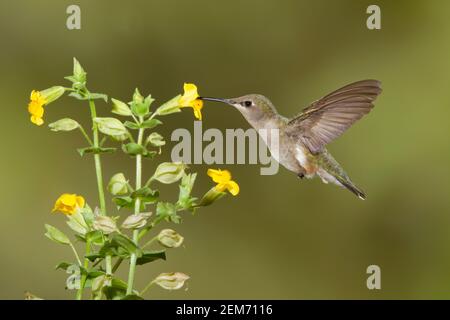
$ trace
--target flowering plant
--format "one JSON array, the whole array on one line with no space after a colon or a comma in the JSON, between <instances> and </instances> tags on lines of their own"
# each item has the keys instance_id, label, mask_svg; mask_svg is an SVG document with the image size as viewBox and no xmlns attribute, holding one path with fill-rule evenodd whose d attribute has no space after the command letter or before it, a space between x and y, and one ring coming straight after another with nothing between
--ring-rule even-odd
<instances>
[{"instance_id":1,"label":"flowering plant","mask_svg":"<svg viewBox=\"0 0 450 320\"><path fill-rule=\"evenodd\" d=\"M188 173L186 164L167 162L159 163L151 176L145 181L143 175L143 159L154 159L160 154L165 142L163 136L156 132L155 128L162 125L160 118L178 112L185 107L192 108L197 119L201 120L203 103L194 84L184 84L184 95L179 95L152 110L152 106L155 101L151 95L144 97L136 88L131 102L126 103L117 99L112 99L112 113L127 119L126 121L112 117L98 117L95 103L97 99L108 103L108 95L90 92L87 86L87 74L78 61L74 59L73 75L64 78L72 83L71 87L56 86L40 91L32 91L28 108L33 124L40 126L44 124L44 108L65 94L89 104L92 123L88 132L77 120L65 118L49 124L49 128L55 132L65 132L78 130L84 137L88 146L77 150L82 157L93 155L98 191L98 206L90 207L82 196L77 194L63 193L55 202L53 212L63 213L67 218L67 224L74 233L75 241L84 243L85 252L80 256L73 240L63 232L50 225L46 225L46 237L59 244L68 246L74 253L74 262L60 262L56 268L65 270L71 273L66 284L67 288L76 290L76 299L83 299L88 290L90 299L141 299L150 287L155 284L165 289L174 290L182 287L189 276L180 272L163 273L150 280L149 284L139 291L134 284L136 268L160 259L166 260L166 250L180 247L185 238L172 229L164 229L157 233L153 230L159 223L164 222L178 224L182 221L181 212L194 212L198 209L209 205L226 194L227 189L233 196L239 194L239 187L227 170L208 170L208 174L216 184L200 199L191 195L198 173ZM134 184L122 173L113 174L106 187L114 203L121 214L117 217L107 212L104 180L101 161L104 154L117 152L117 148L105 145L109 141L121 144L121 150L135 160L136 172ZM174 202L160 201L160 194L157 188L157 184L179 184L178 199ZM117 277L116 271L128 261L128 277L125 281ZM28 298L37 298L29 293ZM132 213L122 213L128 210Z\"/></svg>"}]
</instances>

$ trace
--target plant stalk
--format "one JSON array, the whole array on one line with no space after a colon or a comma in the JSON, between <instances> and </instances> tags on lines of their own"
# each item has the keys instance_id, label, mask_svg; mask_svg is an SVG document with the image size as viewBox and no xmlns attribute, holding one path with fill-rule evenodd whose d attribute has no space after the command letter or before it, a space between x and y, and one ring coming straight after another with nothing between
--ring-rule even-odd
<instances>
[{"instance_id":1,"label":"plant stalk","mask_svg":"<svg viewBox=\"0 0 450 320\"><path fill-rule=\"evenodd\" d=\"M81 277L79 290L78 288L76 299L79 300L83 299L82 298L83 292L85 285L87 276L84 272ZM85 248L86 255L89 255L91 250L91 246L90 241L87 241L86 244L86 250ZM89 259L86 258L85 257L83 266L86 271L89 266Z\"/></svg>"},{"instance_id":2,"label":"plant stalk","mask_svg":"<svg viewBox=\"0 0 450 320\"><path fill-rule=\"evenodd\" d=\"M102 215L106 215L106 206L104 190L102 168L100 154L96 153L95 152L94 157L96 174L97 180L98 192L99 196L100 210ZM93 133L93 142L94 148L99 148L99 135L98 128L97 124L93 121L97 116L95 104L93 100L89 100L89 104L91 113ZM106 272L108 275L112 274L112 260L111 256L106 256L105 263L106 261Z\"/></svg>"},{"instance_id":3,"label":"plant stalk","mask_svg":"<svg viewBox=\"0 0 450 320\"><path fill-rule=\"evenodd\" d=\"M136 254L133 253L130 258L130 266L128 278L127 289L127 295L132 294L133 290L134 281L136 265L137 258ZM138 154L136 157L136 190L139 190L142 186L142 155ZM138 197L135 202L134 214L139 214L140 212L141 201ZM144 129L139 129L137 144L142 145L144 132ZM138 240L139 230L133 230L133 240L136 245L138 245ZM141 123L143 121L142 116L140 119Z\"/></svg>"}]
</instances>

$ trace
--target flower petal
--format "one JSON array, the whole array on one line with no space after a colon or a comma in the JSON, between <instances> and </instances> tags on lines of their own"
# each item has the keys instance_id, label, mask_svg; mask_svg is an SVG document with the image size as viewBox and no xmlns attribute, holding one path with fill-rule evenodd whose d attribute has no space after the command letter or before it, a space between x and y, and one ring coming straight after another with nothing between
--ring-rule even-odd
<instances>
[{"instance_id":1,"label":"flower petal","mask_svg":"<svg viewBox=\"0 0 450 320\"><path fill-rule=\"evenodd\" d=\"M184 85L184 94L180 97L179 101L179 105L182 106L186 107L188 106L192 106L192 102L198 98L199 97L197 89L198 88L194 85L196 84L186 83Z\"/></svg>"},{"instance_id":2,"label":"flower petal","mask_svg":"<svg viewBox=\"0 0 450 320\"><path fill-rule=\"evenodd\" d=\"M85 205L85 199L81 196L76 196L76 201L77 205L79 208L83 208Z\"/></svg>"},{"instance_id":3,"label":"flower petal","mask_svg":"<svg viewBox=\"0 0 450 320\"><path fill-rule=\"evenodd\" d=\"M200 110L199 109L195 109L194 107L194 114L195 118L201 121L202 119L202 114Z\"/></svg>"},{"instance_id":4,"label":"flower petal","mask_svg":"<svg viewBox=\"0 0 450 320\"><path fill-rule=\"evenodd\" d=\"M29 103L28 108L29 113L34 116L42 118L40 117L42 117L44 113L44 109L42 106L37 103L32 101L32 102Z\"/></svg>"},{"instance_id":5,"label":"flower petal","mask_svg":"<svg viewBox=\"0 0 450 320\"><path fill-rule=\"evenodd\" d=\"M211 177L214 182L219 184L222 183L228 183L231 179L231 173L227 170L220 170L208 169L207 174Z\"/></svg>"},{"instance_id":6,"label":"flower petal","mask_svg":"<svg viewBox=\"0 0 450 320\"><path fill-rule=\"evenodd\" d=\"M76 205L76 195L74 194L63 194L61 197L61 201L63 205L68 206L72 206Z\"/></svg>"},{"instance_id":7,"label":"flower petal","mask_svg":"<svg viewBox=\"0 0 450 320\"><path fill-rule=\"evenodd\" d=\"M39 126L40 126L44 123L43 119L35 116L31 116L30 121L35 124Z\"/></svg>"},{"instance_id":8,"label":"flower petal","mask_svg":"<svg viewBox=\"0 0 450 320\"><path fill-rule=\"evenodd\" d=\"M233 196L237 196L239 194L240 190L240 188L238 184L234 181L231 181L226 184L227 191L228 190Z\"/></svg>"},{"instance_id":9,"label":"flower petal","mask_svg":"<svg viewBox=\"0 0 450 320\"><path fill-rule=\"evenodd\" d=\"M224 192L227 188L227 184L223 183L221 183L217 184L214 188L216 189L216 191L220 192Z\"/></svg>"}]
</instances>

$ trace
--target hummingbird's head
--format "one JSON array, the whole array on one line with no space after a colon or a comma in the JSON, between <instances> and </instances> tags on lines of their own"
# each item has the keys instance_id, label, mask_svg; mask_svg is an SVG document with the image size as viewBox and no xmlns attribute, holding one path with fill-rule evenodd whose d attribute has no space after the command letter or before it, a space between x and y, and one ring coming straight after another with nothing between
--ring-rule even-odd
<instances>
[{"instance_id":1,"label":"hummingbird's head","mask_svg":"<svg viewBox=\"0 0 450 320\"><path fill-rule=\"evenodd\" d=\"M277 114L275 108L269 99L262 95L256 94L247 95L235 98L227 99L217 98L203 97L199 98L206 101L213 101L222 102L232 106L239 110L246 119L248 121L252 124L259 120L266 118L272 117Z\"/></svg>"}]
</instances>

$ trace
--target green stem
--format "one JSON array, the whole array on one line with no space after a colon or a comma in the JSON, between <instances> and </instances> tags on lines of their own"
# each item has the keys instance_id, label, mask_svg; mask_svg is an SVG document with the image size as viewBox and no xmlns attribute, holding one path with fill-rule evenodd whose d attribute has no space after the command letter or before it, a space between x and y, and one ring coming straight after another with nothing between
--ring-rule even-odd
<instances>
[{"instance_id":1,"label":"green stem","mask_svg":"<svg viewBox=\"0 0 450 320\"><path fill-rule=\"evenodd\" d=\"M103 182L102 167L101 163L100 154L96 153L94 156L96 174L100 206L101 214L106 216L106 204L105 199ZM95 104L93 100L89 100L89 103L91 114L93 129L93 144L94 148L99 148L99 135L98 126L93 119L97 117ZM106 273L111 275L112 267L112 261L111 256L106 256Z\"/></svg>"},{"instance_id":2,"label":"green stem","mask_svg":"<svg viewBox=\"0 0 450 320\"><path fill-rule=\"evenodd\" d=\"M154 237L145 243L142 247L142 249L146 248L147 247L153 243L153 242L157 240L158 236L156 236Z\"/></svg>"},{"instance_id":3,"label":"green stem","mask_svg":"<svg viewBox=\"0 0 450 320\"><path fill-rule=\"evenodd\" d=\"M158 217L154 219L149 226L149 227L143 229L139 232L138 239L139 240L143 237L152 229L164 219L163 217Z\"/></svg>"},{"instance_id":4,"label":"green stem","mask_svg":"<svg viewBox=\"0 0 450 320\"><path fill-rule=\"evenodd\" d=\"M132 294L135 274L136 264L137 258L136 254L133 253L130 258L130 265L128 278L127 291L127 295ZM142 155L136 155L136 190L139 190L142 186ZM141 202L138 197L135 202L135 207L134 214L139 214L140 210ZM144 133L144 129L140 128L138 135L138 144L142 146L143 137ZM139 231L134 229L133 236L133 240L136 245L138 245L138 239ZM140 120L142 123L142 116Z\"/></svg>"},{"instance_id":5,"label":"green stem","mask_svg":"<svg viewBox=\"0 0 450 320\"><path fill-rule=\"evenodd\" d=\"M104 192L103 184L102 167L101 163L100 154L94 154L95 166L96 173L100 205L101 213L106 216L106 206ZM99 137L98 126L93 120L93 137L94 135L93 144L94 148L99 148ZM91 113L92 120L97 117L96 111L95 104L91 99L89 102Z\"/></svg>"},{"instance_id":6,"label":"green stem","mask_svg":"<svg viewBox=\"0 0 450 320\"><path fill-rule=\"evenodd\" d=\"M80 124L79 129L87 141L92 147L93 143L89 136L87 134L82 126Z\"/></svg>"},{"instance_id":7,"label":"green stem","mask_svg":"<svg viewBox=\"0 0 450 320\"><path fill-rule=\"evenodd\" d=\"M87 276L84 272L81 277L80 283L80 287L77 292L77 300L81 300L82 298L83 292L85 285ZM89 255L91 250L91 246L90 241L87 241L86 244L86 255ZM84 261L83 267L87 270L89 266L89 259L85 258Z\"/></svg>"},{"instance_id":8,"label":"green stem","mask_svg":"<svg viewBox=\"0 0 450 320\"><path fill-rule=\"evenodd\" d=\"M119 258L116 262L113 267L112 272L115 273L123 261L123 258Z\"/></svg>"},{"instance_id":9,"label":"green stem","mask_svg":"<svg viewBox=\"0 0 450 320\"><path fill-rule=\"evenodd\" d=\"M81 266L81 264L82 264L78 254L75 248L71 242L69 244L72 250L73 251L79 265Z\"/></svg>"},{"instance_id":10,"label":"green stem","mask_svg":"<svg viewBox=\"0 0 450 320\"><path fill-rule=\"evenodd\" d=\"M140 296L143 296L153 284L154 283L153 280L152 281L148 283L144 289L140 292Z\"/></svg>"}]
</instances>

